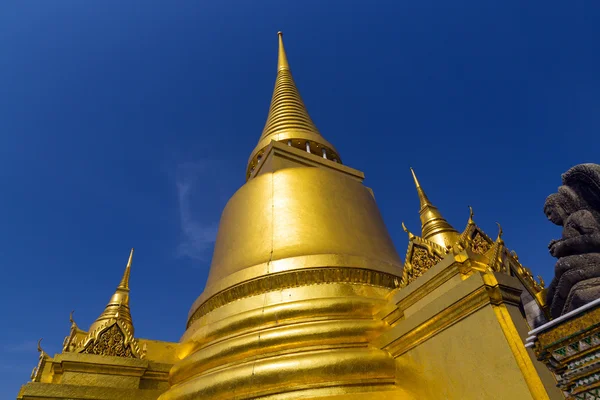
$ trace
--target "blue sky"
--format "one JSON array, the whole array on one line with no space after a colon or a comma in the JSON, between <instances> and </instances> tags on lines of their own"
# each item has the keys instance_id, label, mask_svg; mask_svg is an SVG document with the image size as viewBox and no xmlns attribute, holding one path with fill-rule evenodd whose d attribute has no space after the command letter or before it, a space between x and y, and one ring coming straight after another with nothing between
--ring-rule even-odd
<instances>
[{"instance_id":1,"label":"blue sky","mask_svg":"<svg viewBox=\"0 0 600 400\"><path fill-rule=\"evenodd\" d=\"M401 222L418 232L418 201L408 167L414 167L429 197L456 228L462 230L468 219L468 205L474 206L478 225L495 237L497 220L503 225L506 242L534 272L550 280L554 263L545 246L561 232L542 215L543 199L560 185L560 174L576 163L599 161L600 129L600 46L600 4L596 1L336 1L100 1L12 1L0 3L0 244L0 263L4 272L2 299L4 328L0 332L0 397L13 398L37 362L36 341L42 336L46 352L57 353L69 328L68 313L75 308L75 319L84 330L99 315L119 281L131 246L136 248L131 278L133 315L137 336L176 342L184 330L188 308L204 288L220 214L228 198L244 183L246 161L264 126L276 73L277 31L282 29L293 73L311 116L324 136L337 147L345 163L364 172L400 254L404 257L407 241Z\"/></svg>"}]
</instances>

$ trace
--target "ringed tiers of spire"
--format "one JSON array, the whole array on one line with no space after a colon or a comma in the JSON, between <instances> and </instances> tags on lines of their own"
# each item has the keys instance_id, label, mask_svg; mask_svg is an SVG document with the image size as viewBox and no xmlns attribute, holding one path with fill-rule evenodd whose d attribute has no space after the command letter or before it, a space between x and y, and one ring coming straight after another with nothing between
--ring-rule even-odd
<instances>
[{"instance_id":1,"label":"ringed tiers of spire","mask_svg":"<svg viewBox=\"0 0 600 400\"><path fill-rule=\"evenodd\" d=\"M291 146L310 152L336 162L342 162L334 146L323 137L310 117L293 79L283 42L283 33L278 31L279 46L277 76L267 120L258 144L252 152L248 162L247 173L247 180L261 159L265 148L269 145L272 140L286 143Z\"/></svg>"},{"instance_id":2,"label":"ringed tiers of spire","mask_svg":"<svg viewBox=\"0 0 600 400\"><path fill-rule=\"evenodd\" d=\"M460 237L459 232L450 225L443 217L437 208L430 201L421 186L413 169L410 168L415 184L420 203L420 216L422 227L422 238L426 239L439 245L443 248L447 248L455 244Z\"/></svg>"},{"instance_id":3,"label":"ringed tiers of spire","mask_svg":"<svg viewBox=\"0 0 600 400\"><path fill-rule=\"evenodd\" d=\"M90 327L89 332L93 332L97 328L103 325L104 322L110 319L117 319L126 324L133 335L134 331L129 304L129 280L134 250L132 247L129 257L123 276L115 292L111 297L109 302L102 313Z\"/></svg>"}]
</instances>

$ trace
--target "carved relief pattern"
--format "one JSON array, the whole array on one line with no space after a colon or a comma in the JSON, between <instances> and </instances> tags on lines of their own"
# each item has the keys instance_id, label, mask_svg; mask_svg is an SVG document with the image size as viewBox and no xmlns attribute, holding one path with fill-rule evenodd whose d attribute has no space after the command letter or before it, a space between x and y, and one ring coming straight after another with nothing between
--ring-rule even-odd
<instances>
[{"instance_id":1,"label":"carved relief pattern","mask_svg":"<svg viewBox=\"0 0 600 400\"><path fill-rule=\"evenodd\" d=\"M430 254L427 250L417 246L415 246L413 250L413 254L411 259L411 263L413 267L409 276L408 275L407 284L410 283L416 279L439 262L441 258L435 254Z\"/></svg>"},{"instance_id":2,"label":"carved relief pattern","mask_svg":"<svg viewBox=\"0 0 600 400\"><path fill-rule=\"evenodd\" d=\"M119 357L136 358L133 354L130 346L125 344L125 336L117 324L113 324L110 328L106 330L95 340L89 343L81 353L109 356L115 356Z\"/></svg>"},{"instance_id":3,"label":"carved relief pattern","mask_svg":"<svg viewBox=\"0 0 600 400\"><path fill-rule=\"evenodd\" d=\"M472 251L478 254L484 255L491 247L491 245L478 231L474 236L472 240Z\"/></svg>"}]
</instances>

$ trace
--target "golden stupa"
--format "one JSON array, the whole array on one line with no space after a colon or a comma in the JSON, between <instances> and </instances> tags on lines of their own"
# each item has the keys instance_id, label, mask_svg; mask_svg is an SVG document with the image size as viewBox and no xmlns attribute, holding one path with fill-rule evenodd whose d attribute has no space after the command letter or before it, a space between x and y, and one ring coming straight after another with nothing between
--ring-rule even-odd
<instances>
[{"instance_id":1,"label":"golden stupa","mask_svg":"<svg viewBox=\"0 0 600 400\"><path fill-rule=\"evenodd\" d=\"M104 312L86 333L73 323L61 354L50 357L40 348L40 360L32 375L32 381L22 387L18 399L158 399L163 400L216 399L462 399L564 399L550 371L524 345L533 317L545 317L544 289L519 262L516 254L505 247L501 230L494 241L475 224L472 212L462 233L453 228L431 202L412 171L420 204L421 236L408 232L409 244L404 265L397 252L378 209L372 190L363 185L364 173L343 164L336 148L322 136L308 114L295 84L279 32L279 53L276 83L265 128L249 159L245 183L231 198L223 211L206 288L190 308L186 331L178 344L135 338L129 307L130 258L124 277Z\"/></svg>"}]
</instances>

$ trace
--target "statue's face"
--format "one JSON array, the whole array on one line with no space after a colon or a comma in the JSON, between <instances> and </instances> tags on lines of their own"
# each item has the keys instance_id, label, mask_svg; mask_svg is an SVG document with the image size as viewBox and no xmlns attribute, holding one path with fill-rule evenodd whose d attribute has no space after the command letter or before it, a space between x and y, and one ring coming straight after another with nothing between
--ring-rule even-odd
<instances>
[{"instance_id":1,"label":"statue's face","mask_svg":"<svg viewBox=\"0 0 600 400\"><path fill-rule=\"evenodd\" d=\"M548 219L553 223L557 225L563 225L566 213L564 211L559 205L550 203L546 203L544 207L544 212Z\"/></svg>"}]
</instances>

